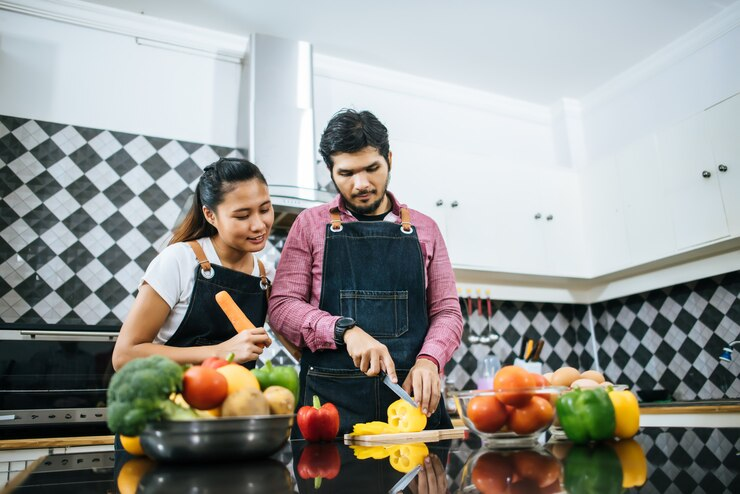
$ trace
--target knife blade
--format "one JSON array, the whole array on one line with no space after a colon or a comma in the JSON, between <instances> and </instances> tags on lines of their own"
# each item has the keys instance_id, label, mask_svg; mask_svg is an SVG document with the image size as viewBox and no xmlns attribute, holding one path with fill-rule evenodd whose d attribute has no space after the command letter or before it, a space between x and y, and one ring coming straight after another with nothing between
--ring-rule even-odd
<instances>
[{"instance_id":1,"label":"knife blade","mask_svg":"<svg viewBox=\"0 0 740 494\"><path fill-rule=\"evenodd\" d=\"M391 379L385 372L381 372L382 380L385 385L392 390L395 394L409 403L415 407L419 406L404 389L400 385L393 383Z\"/></svg>"}]
</instances>

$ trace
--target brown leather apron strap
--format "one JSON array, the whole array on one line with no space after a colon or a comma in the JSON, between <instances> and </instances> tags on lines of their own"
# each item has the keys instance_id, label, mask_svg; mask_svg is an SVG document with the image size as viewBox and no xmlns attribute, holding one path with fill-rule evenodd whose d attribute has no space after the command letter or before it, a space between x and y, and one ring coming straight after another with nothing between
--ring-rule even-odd
<instances>
[{"instance_id":1,"label":"brown leather apron strap","mask_svg":"<svg viewBox=\"0 0 740 494\"><path fill-rule=\"evenodd\" d=\"M191 247L195 255L198 262L201 266L202 270L207 271L211 271L211 265L205 254L205 253L201 246L196 240L186 242Z\"/></svg>"},{"instance_id":2,"label":"brown leather apron strap","mask_svg":"<svg viewBox=\"0 0 740 494\"><path fill-rule=\"evenodd\" d=\"M401 208L400 212L401 214L401 222L402 226L401 228L403 232L408 233L412 232L412 227L410 219L410 214L408 208Z\"/></svg>"},{"instance_id":3,"label":"brown leather apron strap","mask_svg":"<svg viewBox=\"0 0 740 494\"><path fill-rule=\"evenodd\" d=\"M267 296L269 300L271 284L270 280L266 277L266 270L261 260L257 259L258 266L259 270L259 275L261 279L261 288L267 292Z\"/></svg>"},{"instance_id":4,"label":"brown leather apron strap","mask_svg":"<svg viewBox=\"0 0 740 494\"><path fill-rule=\"evenodd\" d=\"M338 208L334 208L330 210L331 218L331 231L338 232L342 230L340 215Z\"/></svg>"}]
</instances>

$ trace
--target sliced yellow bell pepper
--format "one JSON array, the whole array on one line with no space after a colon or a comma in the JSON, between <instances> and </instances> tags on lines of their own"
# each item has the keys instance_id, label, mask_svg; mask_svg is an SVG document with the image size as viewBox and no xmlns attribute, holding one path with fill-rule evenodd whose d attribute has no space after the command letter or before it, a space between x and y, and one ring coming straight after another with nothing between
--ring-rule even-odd
<instances>
[{"instance_id":1,"label":"sliced yellow bell pepper","mask_svg":"<svg viewBox=\"0 0 740 494\"><path fill-rule=\"evenodd\" d=\"M353 451L356 458L361 460L368 459L383 459L388 457L391 453L389 449L385 446L372 446L354 445L350 445L350 447Z\"/></svg>"},{"instance_id":2,"label":"sliced yellow bell pepper","mask_svg":"<svg viewBox=\"0 0 740 494\"><path fill-rule=\"evenodd\" d=\"M401 432L416 432L424 430L427 423L427 418L418 407L412 405L403 399L399 399L391 404L387 409L388 423L396 428Z\"/></svg>"},{"instance_id":3,"label":"sliced yellow bell pepper","mask_svg":"<svg viewBox=\"0 0 740 494\"><path fill-rule=\"evenodd\" d=\"M616 424L614 435L616 438L627 439L631 438L639 431L639 405L637 399L633 393L629 390L617 391L612 390L608 394L614 408Z\"/></svg>"},{"instance_id":4,"label":"sliced yellow bell pepper","mask_svg":"<svg viewBox=\"0 0 740 494\"><path fill-rule=\"evenodd\" d=\"M373 421L371 422L354 424L353 431L350 435L356 436L357 435L372 435L379 434L396 433L400 432L399 429L385 422L377 421Z\"/></svg>"},{"instance_id":5,"label":"sliced yellow bell pepper","mask_svg":"<svg viewBox=\"0 0 740 494\"><path fill-rule=\"evenodd\" d=\"M389 460L392 467L396 470L403 473L407 473L423 462L425 458L429 455L429 451L425 443L411 443L407 444L389 446L390 454Z\"/></svg>"}]
</instances>

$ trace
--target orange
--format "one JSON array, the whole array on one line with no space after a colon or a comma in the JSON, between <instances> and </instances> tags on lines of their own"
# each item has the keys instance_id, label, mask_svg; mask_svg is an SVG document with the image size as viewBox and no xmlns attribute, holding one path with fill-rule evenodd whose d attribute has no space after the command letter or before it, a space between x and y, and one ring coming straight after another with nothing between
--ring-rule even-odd
<instances>
[{"instance_id":1,"label":"orange","mask_svg":"<svg viewBox=\"0 0 740 494\"><path fill-rule=\"evenodd\" d=\"M133 436L135 437L120 435L120 440L123 447L129 454L136 456L142 456L145 454L143 450L141 445L139 436Z\"/></svg>"},{"instance_id":2,"label":"orange","mask_svg":"<svg viewBox=\"0 0 740 494\"><path fill-rule=\"evenodd\" d=\"M226 378L228 386L228 395L249 387L260 391L260 385L255 375L248 369L238 364L229 364L218 368L216 371L222 374Z\"/></svg>"}]
</instances>

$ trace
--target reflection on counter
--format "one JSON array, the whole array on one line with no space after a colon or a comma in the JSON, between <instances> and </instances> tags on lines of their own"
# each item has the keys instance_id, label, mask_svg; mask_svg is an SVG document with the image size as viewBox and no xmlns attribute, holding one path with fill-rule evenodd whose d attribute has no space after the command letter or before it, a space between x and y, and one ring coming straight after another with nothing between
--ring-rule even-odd
<instances>
[{"instance_id":1,"label":"reflection on counter","mask_svg":"<svg viewBox=\"0 0 740 494\"><path fill-rule=\"evenodd\" d=\"M533 448L522 450L485 449L475 435L464 441L443 441L436 443L353 447L337 442L310 444L300 441L290 443L269 459L170 465L139 457L133 457L124 452L51 455L9 485L7 492L40 493L119 492L123 494L138 492L262 492L269 494L288 492L315 493L386 493L395 488L402 492L418 494L491 492L574 493L617 493L627 489L658 493L740 492L736 451L740 445L740 429L684 428L643 428L634 440L613 441L589 446L575 446L567 441L541 442Z\"/></svg>"}]
</instances>

